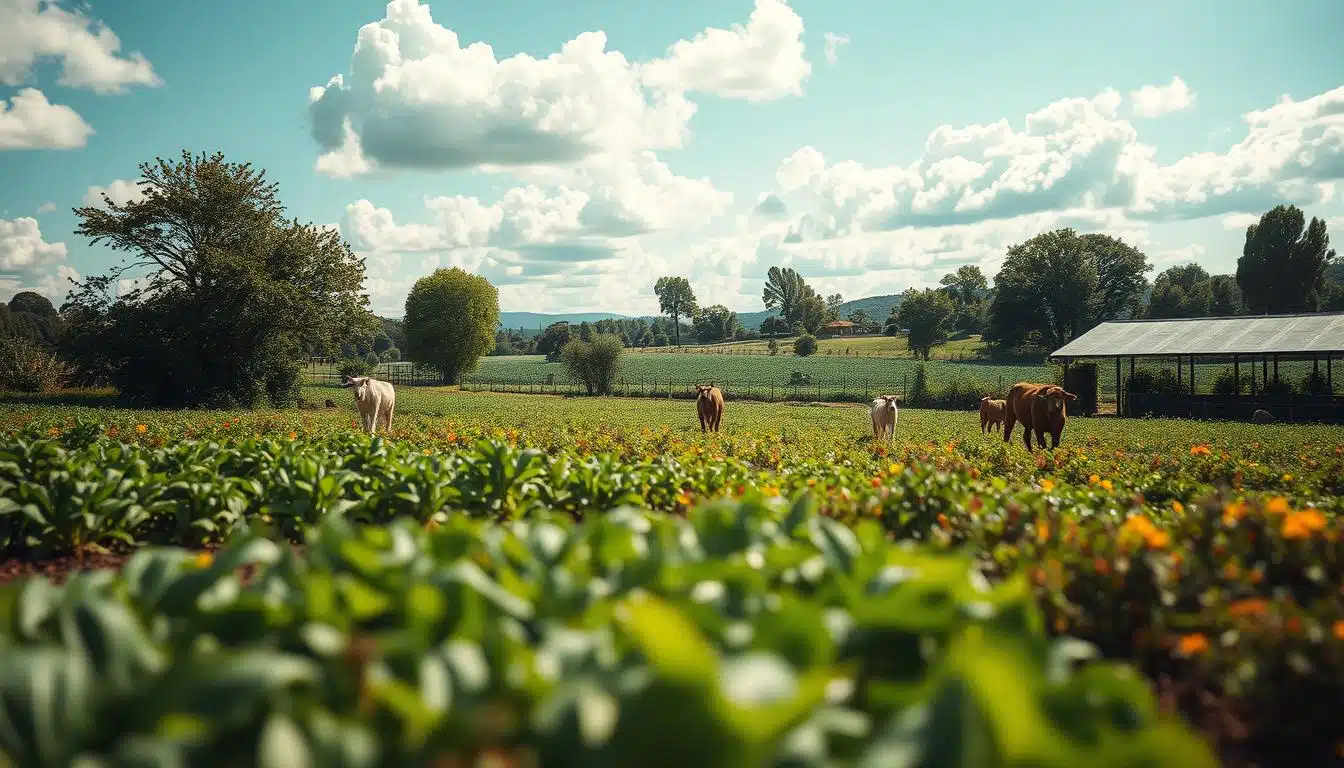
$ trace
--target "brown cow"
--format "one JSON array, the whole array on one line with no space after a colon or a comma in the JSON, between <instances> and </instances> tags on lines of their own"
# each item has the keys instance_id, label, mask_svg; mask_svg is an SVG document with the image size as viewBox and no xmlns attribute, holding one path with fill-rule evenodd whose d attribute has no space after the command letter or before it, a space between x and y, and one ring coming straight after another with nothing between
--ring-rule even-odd
<instances>
[{"instance_id":1,"label":"brown cow","mask_svg":"<svg viewBox=\"0 0 1344 768\"><path fill-rule=\"evenodd\" d=\"M707 431L719 432L724 406L724 401L721 391L712 385L697 385L697 409L702 432Z\"/></svg>"},{"instance_id":2,"label":"brown cow","mask_svg":"<svg viewBox=\"0 0 1344 768\"><path fill-rule=\"evenodd\" d=\"M1010 389L1007 397L1003 430L1004 441L1009 442L1015 422L1020 421L1022 425L1024 444L1028 451L1032 450L1031 440L1032 432L1036 432L1038 447L1045 449L1045 434L1051 435L1051 449L1058 446L1067 419L1066 410L1066 401L1076 400L1077 396L1056 385L1019 382Z\"/></svg>"},{"instance_id":3,"label":"brown cow","mask_svg":"<svg viewBox=\"0 0 1344 768\"><path fill-rule=\"evenodd\" d=\"M980 404L980 416L982 432L993 431L996 426L1001 430L1004 422L1006 409L1006 401L1002 399L992 399L988 396L984 396Z\"/></svg>"}]
</instances>

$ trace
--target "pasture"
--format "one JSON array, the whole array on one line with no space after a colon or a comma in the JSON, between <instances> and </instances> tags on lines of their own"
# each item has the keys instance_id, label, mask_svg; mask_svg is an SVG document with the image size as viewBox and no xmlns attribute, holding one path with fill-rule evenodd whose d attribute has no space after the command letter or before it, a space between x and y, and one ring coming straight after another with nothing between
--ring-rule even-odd
<instances>
[{"instance_id":1,"label":"pasture","mask_svg":"<svg viewBox=\"0 0 1344 768\"><path fill-rule=\"evenodd\" d=\"M901 409L894 445L875 445L863 405L729 402L720 434L701 434L693 401L475 393L401 386L391 433L371 440L360 432L350 392L313 386L304 395L339 407L266 411L142 411L112 408L91 394L69 406L9 398L0 412L0 628L0 651L37 675L69 675L77 694L49 701L36 677L22 700L67 709L56 741L23 726L0 735L0 751L19 764L59 763L73 751L149 749L191 765L211 756L243 763L276 738L310 754L362 753L342 766L416 762L456 750L501 749L512 761L579 764L734 765L735 749L754 749L751 765L891 764L889 733L909 711L956 710L960 719L917 737L960 745L984 732L1003 764L1213 766L1291 755L1300 764L1327 764L1344 735L1334 711L1317 703L1338 694L1344 647L1344 427L1071 418L1059 450L1031 452L980 431L978 412ZM121 573L75 576L67 589L31 587L27 574L60 576L94 566ZM129 741L104 741L76 724L116 717ZM582 706L615 712L596 741L585 740ZM461 729L505 711L513 724L508 738ZM1074 675L1058 665L1062 656L1097 659ZM186 717L195 723L186 737L157 730ZM225 689L241 721L215 707ZM76 653L85 646L110 649L87 663Z\"/></svg>"}]
</instances>

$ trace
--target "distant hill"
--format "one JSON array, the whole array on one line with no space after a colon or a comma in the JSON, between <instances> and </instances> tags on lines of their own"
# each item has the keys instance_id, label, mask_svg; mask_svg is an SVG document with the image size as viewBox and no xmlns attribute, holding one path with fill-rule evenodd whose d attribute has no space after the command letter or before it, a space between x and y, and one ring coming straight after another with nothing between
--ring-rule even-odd
<instances>
[{"instance_id":1,"label":"distant hill","mask_svg":"<svg viewBox=\"0 0 1344 768\"><path fill-rule=\"evenodd\" d=\"M872 319L880 321L885 320L893 307L899 306L900 296L896 294L892 294L852 300L842 304L840 314L842 319L847 318L852 312L861 309ZM746 328L753 330L759 330L761 323L767 318L777 313L771 311L759 311L761 312L738 313L738 321Z\"/></svg>"},{"instance_id":2,"label":"distant hill","mask_svg":"<svg viewBox=\"0 0 1344 768\"><path fill-rule=\"evenodd\" d=\"M590 313L544 314L528 312L500 312L499 327L509 329L527 329L534 330L543 328L555 322L566 321L573 324L584 322L594 322L605 319L629 319L628 316L612 313L594 312Z\"/></svg>"}]
</instances>

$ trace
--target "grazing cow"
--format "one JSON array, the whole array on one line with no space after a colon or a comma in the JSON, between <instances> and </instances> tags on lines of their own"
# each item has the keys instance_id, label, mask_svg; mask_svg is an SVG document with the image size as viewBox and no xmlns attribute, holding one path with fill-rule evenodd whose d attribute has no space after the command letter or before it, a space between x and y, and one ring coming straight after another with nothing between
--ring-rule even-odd
<instances>
[{"instance_id":1,"label":"grazing cow","mask_svg":"<svg viewBox=\"0 0 1344 768\"><path fill-rule=\"evenodd\" d=\"M721 391L712 385L697 385L697 410L702 432L710 431L719 432L724 408L724 401Z\"/></svg>"},{"instance_id":2,"label":"grazing cow","mask_svg":"<svg viewBox=\"0 0 1344 768\"><path fill-rule=\"evenodd\" d=\"M325 408L335 408L336 406L335 402L331 399L325 399Z\"/></svg>"},{"instance_id":3,"label":"grazing cow","mask_svg":"<svg viewBox=\"0 0 1344 768\"><path fill-rule=\"evenodd\" d=\"M871 402L870 413L875 442L887 439L894 442L894 428L898 419L897 395L880 395Z\"/></svg>"},{"instance_id":4,"label":"grazing cow","mask_svg":"<svg viewBox=\"0 0 1344 768\"><path fill-rule=\"evenodd\" d=\"M1251 422L1257 424L1264 424L1271 423L1275 420L1271 413L1263 409L1258 409L1252 413Z\"/></svg>"},{"instance_id":5,"label":"grazing cow","mask_svg":"<svg viewBox=\"0 0 1344 768\"><path fill-rule=\"evenodd\" d=\"M371 435L375 434L378 425L381 421L385 431L390 431L395 402L395 392L392 383L365 376L347 377L343 387L353 388L357 407L363 427Z\"/></svg>"},{"instance_id":6,"label":"grazing cow","mask_svg":"<svg viewBox=\"0 0 1344 768\"><path fill-rule=\"evenodd\" d=\"M1001 430L1004 422L1006 410L1006 400L1000 399L992 399L988 396L984 396L980 404L980 416L982 432L993 431L996 426Z\"/></svg>"},{"instance_id":7,"label":"grazing cow","mask_svg":"<svg viewBox=\"0 0 1344 768\"><path fill-rule=\"evenodd\" d=\"M1036 433L1038 447L1045 449L1045 434L1051 435L1051 449L1058 446L1067 419L1066 410L1066 401L1076 400L1077 396L1056 385L1019 382L1012 387L1007 396L1003 429L1004 442L1009 442L1015 422L1021 421L1024 444L1028 451L1032 450L1031 438L1032 432Z\"/></svg>"}]
</instances>

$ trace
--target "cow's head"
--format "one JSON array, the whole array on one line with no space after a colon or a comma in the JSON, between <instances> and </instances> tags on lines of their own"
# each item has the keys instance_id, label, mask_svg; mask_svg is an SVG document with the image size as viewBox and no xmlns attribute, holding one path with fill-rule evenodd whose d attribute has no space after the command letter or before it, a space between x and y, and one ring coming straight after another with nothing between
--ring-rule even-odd
<instances>
[{"instance_id":1,"label":"cow's head","mask_svg":"<svg viewBox=\"0 0 1344 768\"><path fill-rule=\"evenodd\" d=\"M899 395L880 394L877 398L879 406L885 409L894 411L900 399Z\"/></svg>"},{"instance_id":2,"label":"cow's head","mask_svg":"<svg viewBox=\"0 0 1344 768\"><path fill-rule=\"evenodd\" d=\"M706 397L713 388L713 384L696 384L697 397Z\"/></svg>"},{"instance_id":3,"label":"cow's head","mask_svg":"<svg viewBox=\"0 0 1344 768\"><path fill-rule=\"evenodd\" d=\"M1068 392L1061 387L1056 385L1049 385L1041 389L1036 395L1038 399L1046 402L1049 410L1056 412L1064 412L1066 401L1073 401L1077 399L1077 395Z\"/></svg>"},{"instance_id":4,"label":"cow's head","mask_svg":"<svg viewBox=\"0 0 1344 768\"><path fill-rule=\"evenodd\" d=\"M346 388L353 388L356 401L361 401L368 397L370 377L364 376L349 376L345 378L342 386Z\"/></svg>"}]
</instances>

